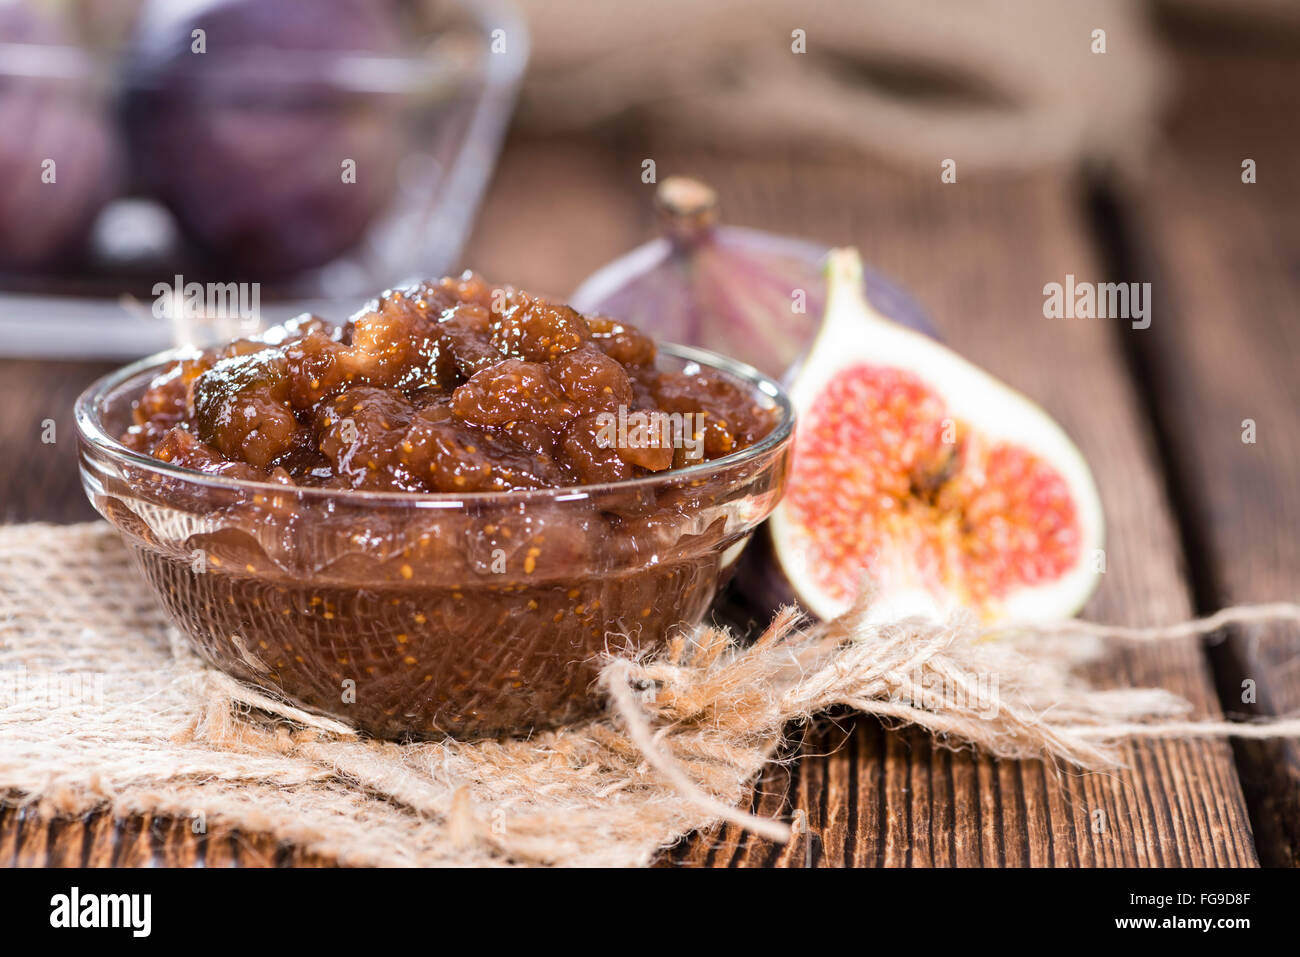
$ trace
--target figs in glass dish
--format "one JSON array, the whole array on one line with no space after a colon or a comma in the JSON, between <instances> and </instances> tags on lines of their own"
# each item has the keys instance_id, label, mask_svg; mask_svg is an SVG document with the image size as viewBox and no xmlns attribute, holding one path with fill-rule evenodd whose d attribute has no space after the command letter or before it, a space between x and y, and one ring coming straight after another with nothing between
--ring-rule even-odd
<instances>
[{"instance_id":1,"label":"figs in glass dish","mask_svg":"<svg viewBox=\"0 0 1300 957\"><path fill-rule=\"evenodd\" d=\"M403 67L402 31L390 5L362 0L203 0L179 4L153 0L143 8L128 50L122 114L140 187L169 206L187 237L212 260L240 276L277 277L325 264L354 245L393 195L398 158L405 152L404 91L393 87L394 73Z\"/></svg>"},{"instance_id":2,"label":"figs in glass dish","mask_svg":"<svg viewBox=\"0 0 1300 957\"><path fill-rule=\"evenodd\" d=\"M0 246L0 269L27 270L58 265L86 247L91 225L100 209L115 194L121 166L120 150L91 57L75 45L62 24L31 4L14 0L0 0L0 153Z\"/></svg>"}]
</instances>

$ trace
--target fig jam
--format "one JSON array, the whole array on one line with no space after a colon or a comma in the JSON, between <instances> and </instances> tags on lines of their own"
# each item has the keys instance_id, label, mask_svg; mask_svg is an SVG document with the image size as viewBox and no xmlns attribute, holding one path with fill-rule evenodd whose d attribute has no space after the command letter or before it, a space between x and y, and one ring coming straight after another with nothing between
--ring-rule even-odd
<instances>
[{"instance_id":1,"label":"fig jam","mask_svg":"<svg viewBox=\"0 0 1300 957\"><path fill-rule=\"evenodd\" d=\"M304 316L258 341L242 340L160 368L132 396L129 422L118 428L127 447L196 474L194 479L132 466L102 485L95 504L125 535L146 578L202 656L230 674L373 734L391 738L519 734L593 715L601 706L592 689L602 654L642 652L703 617L739 548L779 499L788 465L788 438L768 456L687 469L752 447L776 427L776 410L750 385L707 367L659 362L654 342L631 327L466 275L385 293L342 327ZM259 483L206 482L203 474Z\"/></svg>"},{"instance_id":2,"label":"fig jam","mask_svg":"<svg viewBox=\"0 0 1300 957\"><path fill-rule=\"evenodd\" d=\"M135 422L121 439L131 448L196 471L302 486L412 492L485 492L602 483L634 478L720 457L750 446L772 429L772 415L730 380L705 371L692 375L655 369L655 344L635 329L605 318L585 318L572 309L511 288L492 287L476 275L467 275L388 292L339 329L311 316L288 323L274 344L243 339L165 369L136 403ZM619 441L618 422L646 422L644 441ZM686 441L651 443L675 428Z\"/></svg>"}]
</instances>

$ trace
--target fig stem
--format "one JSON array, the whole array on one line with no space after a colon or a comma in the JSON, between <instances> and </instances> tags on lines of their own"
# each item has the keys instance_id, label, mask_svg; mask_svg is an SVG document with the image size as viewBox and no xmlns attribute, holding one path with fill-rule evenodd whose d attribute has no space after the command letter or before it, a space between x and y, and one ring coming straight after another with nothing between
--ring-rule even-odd
<instances>
[{"instance_id":1,"label":"fig stem","mask_svg":"<svg viewBox=\"0 0 1300 957\"><path fill-rule=\"evenodd\" d=\"M834 288L839 283L844 288L859 288L863 281L863 264L858 250L853 247L838 247L829 251L827 269L829 281Z\"/></svg>"},{"instance_id":2,"label":"fig stem","mask_svg":"<svg viewBox=\"0 0 1300 957\"><path fill-rule=\"evenodd\" d=\"M661 229L676 247L691 247L705 241L710 237L717 222L717 192L701 180L683 176L670 176L661 181L655 193L655 204L660 220Z\"/></svg>"},{"instance_id":3,"label":"fig stem","mask_svg":"<svg viewBox=\"0 0 1300 957\"><path fill-rule=\"evenodd\" d=\"M870 303L865 294L863 265L858 249L851 247L830 249L826 263L827 288L826 321L818 338L831 338L830 328L835 328L837 334L843 332L855 334L864 321L890 324L890 320L881 315Z\"/></svg>"}]
</instances>

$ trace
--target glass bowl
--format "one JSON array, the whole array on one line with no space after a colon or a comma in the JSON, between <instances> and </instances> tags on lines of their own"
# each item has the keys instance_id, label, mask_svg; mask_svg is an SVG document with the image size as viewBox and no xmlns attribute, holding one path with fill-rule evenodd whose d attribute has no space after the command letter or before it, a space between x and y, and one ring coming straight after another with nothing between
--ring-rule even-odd
<instances>
[{"instance_id":1,"label":"glass bowl","mask_svg":"<svg viewBox=\"0 0 1300 957\"><path fill-rule=\"evenodd\" d=\"M74 46L70 26L61 42L17 34L0 15L0 168L38 173L7 178L0 233L0 354L128 359L177 344L169 318L222 319L229 304L180 302L164 289L177 284L255 292L266 326L306 311L325 313L422 276L455 271L504 139L530 50L527 24L511 0L410 0L381 6L393 14L402 40L383 56L373 42L357 37L357 52L295 49L294 36L334 37L326 11L300 31L291 16L301 5L246 3L234 10L243 24L228 43L210 29L207 54L192 56L184 17L233 14L230 5L150 3L148 9L176 15L160 40L137 21L139 3L27 4L77 16L87 43ZM42 162L57 159L58 189L41 182ZM47 318L38 335L28 318L35 312ZM159 50L178 50L179 60L158 60Z\"/></svg>"},{"instance_id":2,"label":"glass bowl","mask_svg":"<svg viewBox=\"0 0 1300 957\"><path fill-rule=\"evenodd\" d=\"M186 470L128 449L116 439L131 422L131 404L158 370L182 352L163 353L123 368L93 384L76 403L82 483L94 507L118 529L149 586L201 656L219 669L310 710L331 715L373 735L395 739L523 734L596 714L603 707L592 686L604 654L646 652L701 620L755 528L773 511L784 489L791 453L793 410L781 387L752 368L703 350L663 344L659 364L676 371L708 366L734 379L778 417L773 431L759 443L732 455L654 476L600 485L463 495L344 491L243 481Z\"/></svg>"}]
</instances>

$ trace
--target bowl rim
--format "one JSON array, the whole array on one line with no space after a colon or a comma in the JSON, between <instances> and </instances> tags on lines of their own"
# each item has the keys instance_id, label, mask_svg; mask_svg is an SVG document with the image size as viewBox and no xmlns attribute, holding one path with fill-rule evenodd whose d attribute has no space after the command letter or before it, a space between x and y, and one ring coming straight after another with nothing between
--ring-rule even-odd
<instances>
[{"instance_id":1,"label":"bowl rim","mask_svg":"<svg viewBox=\"0 0 1300 957\"><path fill-rule=\"evenodd\" d=\"M137 376L175 360L199 355L203 351L192 346L169 349L137 360L96 379L75 399L74 416L80 441L114 459L124 460L137 467L200 486L256 493L288 494L312 500L330 500L345 504L380 504L430 508L454 508L466 504L501 504L536 500L580 501L608 493L620 493L700 478L771 454L791 440L796 416L792 401L786 390L776 381L747 364L702 348L660 341L656 352L727 373L772 400L780 418L769 433L754 445L719 458L631 479L596 484L468 493L383 491L294 486L215 475L181 467L130 449L105 430L98 412L103 399Z\"/></svg>"}]
</instances>

